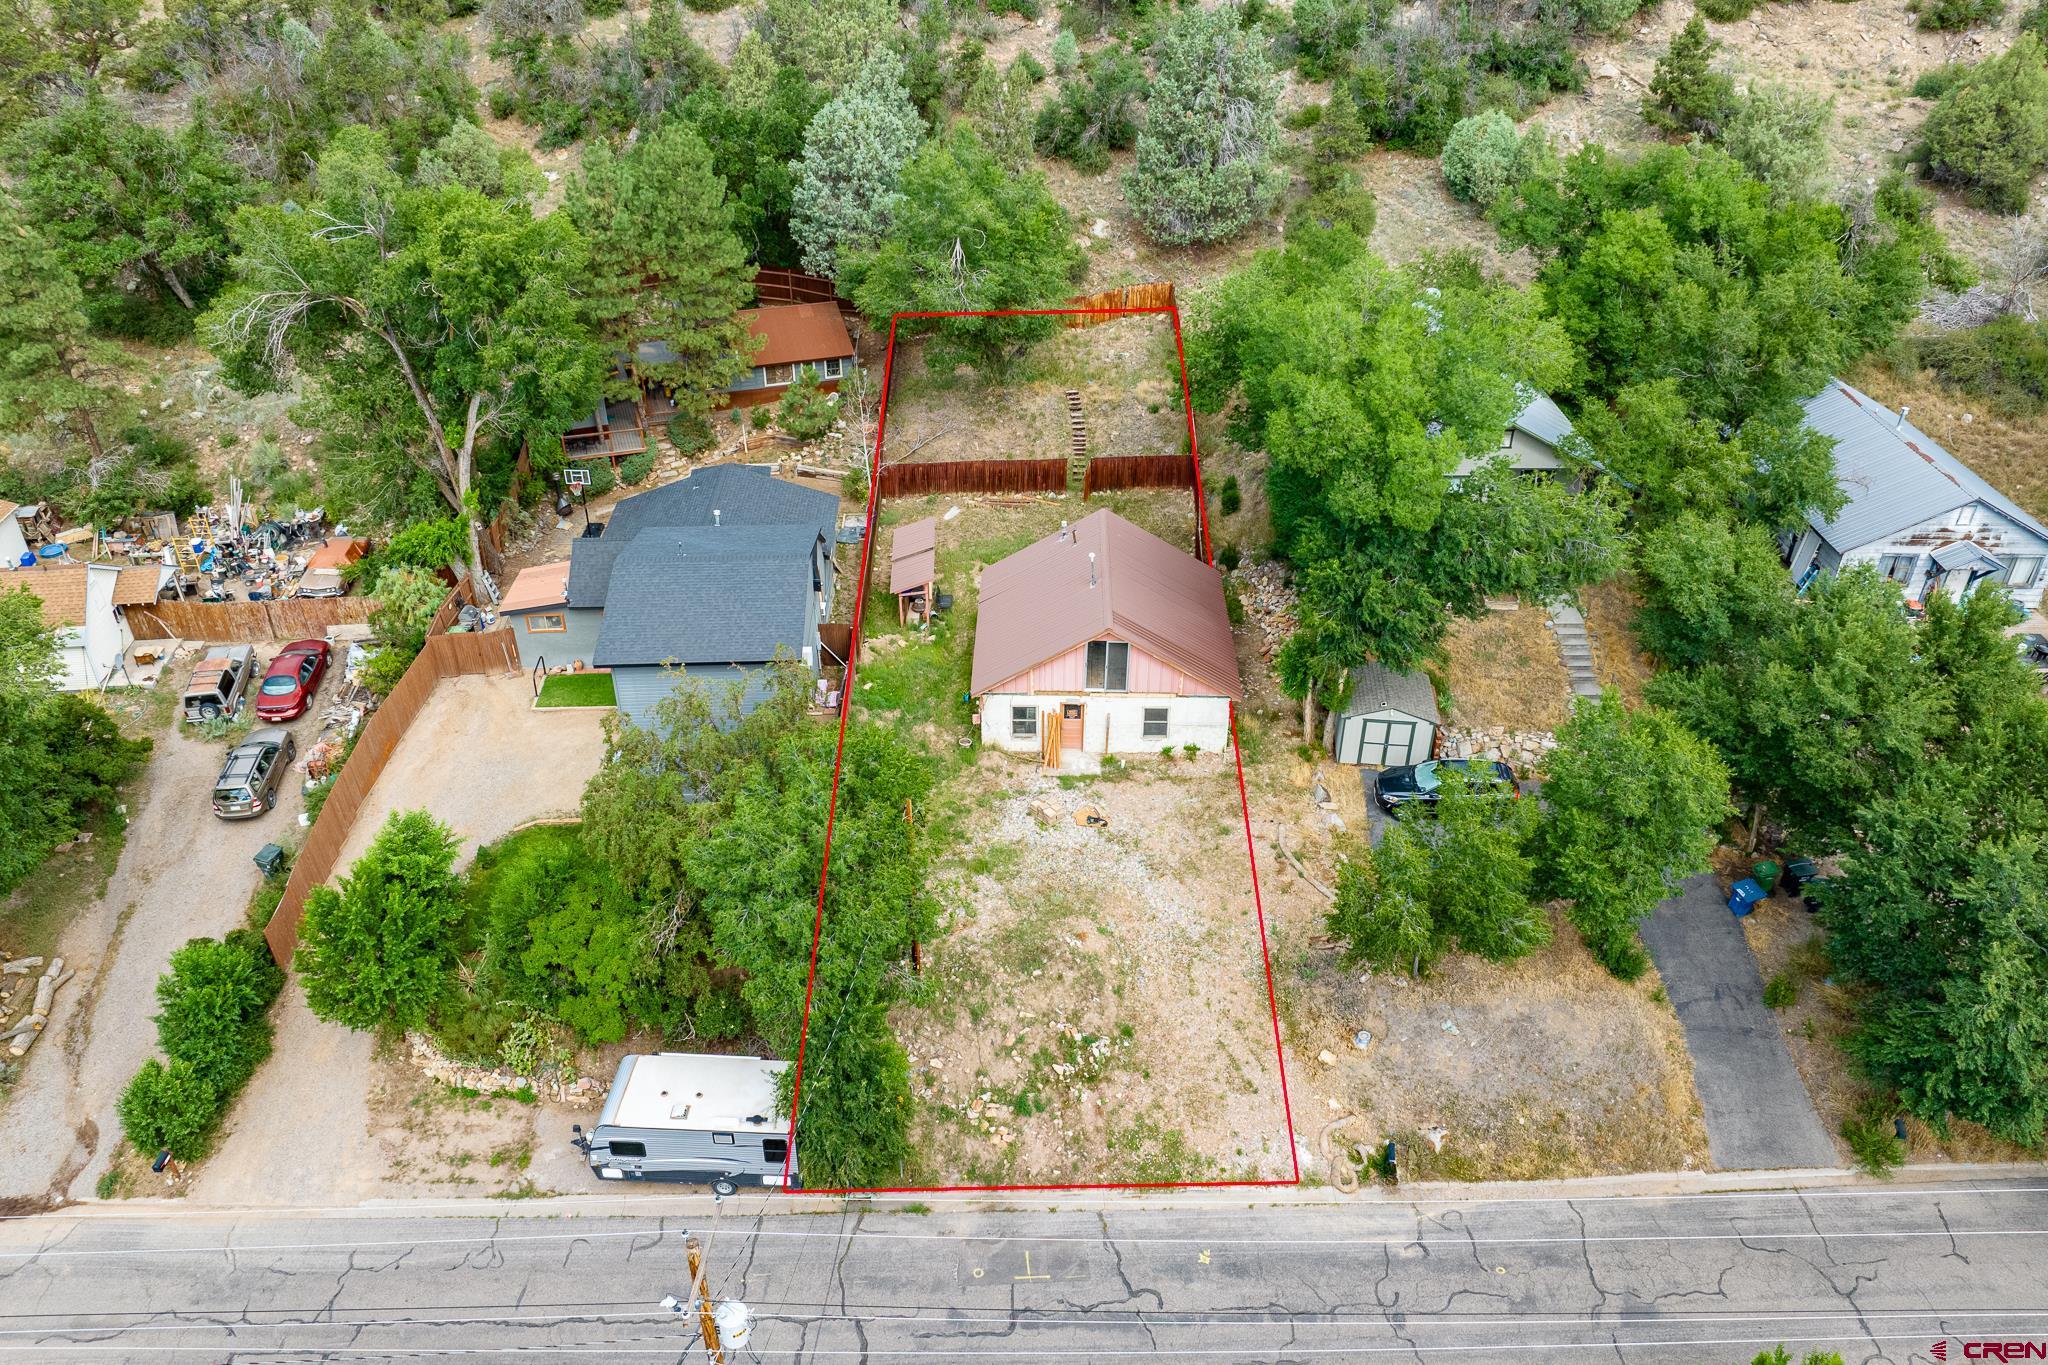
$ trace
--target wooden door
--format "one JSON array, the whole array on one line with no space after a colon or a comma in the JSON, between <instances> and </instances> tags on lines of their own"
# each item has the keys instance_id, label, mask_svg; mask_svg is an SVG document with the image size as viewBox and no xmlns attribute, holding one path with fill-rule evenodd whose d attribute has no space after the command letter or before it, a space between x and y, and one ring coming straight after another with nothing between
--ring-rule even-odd
<instances>
[{"instance_id":1,"label":"wooden door","mask_svg":"<svg viewBox=\"0 0 2048 1365\"><path fill-rule=\"evenodd\" d=\"M1061 721L1061 740L1063 749L1078 751L1083 748L1082 740L1084 729L1084 704L1076 703L1063 703Z\"/></svg>"}]
</instances>

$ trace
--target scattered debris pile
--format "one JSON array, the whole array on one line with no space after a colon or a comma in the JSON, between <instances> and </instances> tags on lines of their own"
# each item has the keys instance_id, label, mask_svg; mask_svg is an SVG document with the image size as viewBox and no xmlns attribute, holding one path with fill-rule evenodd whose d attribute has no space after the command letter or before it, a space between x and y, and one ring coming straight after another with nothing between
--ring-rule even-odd
<instances>
[{"instance_id":1,"label":"scattered debris pile","mask_svg":"<svg viewBox=\"0 0 2048 1365\"><path fill-rule=\"evenodd\" d=\"M7 1043L9 1057L22 1057L44 1030L53 1009L56 991L69 981L75 973L65 969L63 957L51 959L40 975L34 975L35 969L44 966L44 957L32 956L6 961L0 967L0 1016L0 1040ZM16 1011L26 1005L26 1012L17 1019Z\"/></svg>"},{"instance_id":2,"label":"scattered debris pile","mask_svg":"<svg viewBox=\"0 0 2048 1365\"><path fill-rule=\"evenodd\" d=\"M1269 561L1243 564L1228 576L1245 610L1248 626L1257 631L1262 642L1262 655L1270 661L1295 631L1297 594L1287 582L1285 571L1279 564Z\"/></svg>"},{"instance_id":3,"label":"scattered debris pile","mask_svg":"<svg viewBox=\"0 0 2048 1365\"><path fill-rule=\"evenodd\" d=\"M574 1107L594 1107L602 1103L606 1086L594 1078L571 1073L522 1075L501 1067L474 1066L446 1057L425 1035L408 1032L407 1037L412 1064L430 1079L487 1095L531 1089L539 1100Z\"/></svg>"}]
</instances>

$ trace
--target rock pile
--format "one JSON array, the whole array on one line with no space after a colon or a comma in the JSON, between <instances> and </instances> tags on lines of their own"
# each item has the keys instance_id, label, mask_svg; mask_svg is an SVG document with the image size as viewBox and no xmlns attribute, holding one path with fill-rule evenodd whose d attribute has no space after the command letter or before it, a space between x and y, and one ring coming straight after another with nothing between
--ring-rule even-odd
<instances>
[{"instance_id":1,"label":"rock pile","mask_svg":"<svg viewBox=\"0 0 2048 1365\"><path fill-rule=\"evenodd\" d=\"M540 1100L572 1107L596 1107L604 1099L605 1085L592 1077L563 1074L526 1076L505 1069L473 1066L446 1057L423 1034L407 1033L412 1064L431 1079L488 1095L498 1092L514 1092L530 1088Z\"/></svg>"},{"instance_id":2,"label":"rock pile","mask_svg":"<svg viewBox=\"0 0 2048 1365\"><path fill-rule=\"evenodd\" d=\"M1280 565L1269 561L1242 564L1228 577L1245 609L1248 627L1258 632L1264 657L1271 660L1295 630L1297 594L1286 581L1285 572Z\"/></svg>"},{"instance_id":3,"label":"rock pile","mask_svg":"<svg viewBox=\"0 0 2048 1365\"><path fill-rule=\"evenodd\" d=\"M1466 730L1446 727L1440 731L1440 755L1447 758L1478 758L1508 762L1520 776L1527 776L1540 766L1545 755L1557 745L1554 734L1544 731L1518 731L1500 727L1489 727Z\"/></svg>"}]
</instances>

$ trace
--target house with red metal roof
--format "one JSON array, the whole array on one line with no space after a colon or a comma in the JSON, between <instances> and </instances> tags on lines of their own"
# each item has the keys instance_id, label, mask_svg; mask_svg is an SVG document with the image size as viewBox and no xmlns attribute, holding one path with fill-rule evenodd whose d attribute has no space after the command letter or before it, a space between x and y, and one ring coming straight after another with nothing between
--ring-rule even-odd
<instances>
[{"instance_id":1,"label":"house with red metal roof","mask_svg":"<svg viewBox=\"0 0 2048 1365\"><path fill-rule=\"evenodd\" d=\"M1231 705L1244 697L1220 574L1215 568L1105 509L982 570L970 689L979 706L982 743L1013 751L1042 752L1056 733L1062 751L1093 754L1157 752L1163 748L1221 750L1230 744Z\"/></svg>"}]
</instances>

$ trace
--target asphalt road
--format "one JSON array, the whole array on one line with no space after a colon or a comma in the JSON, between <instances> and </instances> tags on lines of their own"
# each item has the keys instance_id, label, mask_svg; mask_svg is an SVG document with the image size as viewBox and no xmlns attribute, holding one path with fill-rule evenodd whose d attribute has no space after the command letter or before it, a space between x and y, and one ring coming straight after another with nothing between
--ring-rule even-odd
<instances>
[{"instance_id":1,"label":"asphalt road","mask_svg":"<svg viewBox=\"0 0 2048 1365\"><path fill-rule=\"evenodd\" d=\"M1775 1344L1840 1351L1848 1362L1930 1360L1933 1342L1983 1340L2048 1340L2048 1180L1919 1190L1867 1187L1797 1193L1248 1207L1242 1200L1156 1206L1115 1200L1068 1211L902 1213L856 1207L825 1215L762 1215L768 1201L735 1199L716 1217L487 1219L376 1213L225 1221L183 1212L153 1219L49 1216L0 1223L0 1355L39 1360L195 1361L571 1358L627 1361L692 1359L690 1322L658 1307L663 1295L688 1292L682 1240L693 1229L706 1237L713 1293L744 1298L758 1316L747 1359L785 1361L1202 1359L1257 1361L1375 1359L1742 1362Z\"/></svg>"}]
</instances>

